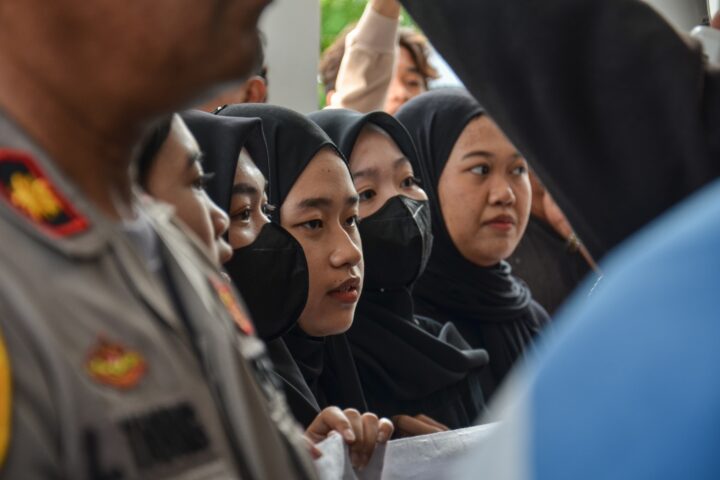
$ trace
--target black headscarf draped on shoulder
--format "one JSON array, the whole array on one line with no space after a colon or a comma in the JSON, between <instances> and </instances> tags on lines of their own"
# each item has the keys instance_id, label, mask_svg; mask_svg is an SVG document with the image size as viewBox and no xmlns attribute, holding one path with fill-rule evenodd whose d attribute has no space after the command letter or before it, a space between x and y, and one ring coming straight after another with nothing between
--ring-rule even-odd
<instances>
[{"instance_id":1,"label":"black headscarf draped on shoulder","mask_svg":"<svg viewBox=\"0 0 720 480\"><path fill-rule=\"evenodd\" d=\"M404 289L376 291L365 287L358 305L353 325L347 334L351 345L369 407L377 414L390 417L399 414L425 414L453 429L471 426L482 412L484 403L477 373L487 362L487 353L483 350L471 349L451 322L444 325L429 319L415 317L409 285ZM383 111L365 114L343 109L327 109L308 115L311 119L324 129L346 157L350 158L360 133L368 125L379 127L394 141L411 164L416 175L422 175L423 168L410 135L398 120Z\"/></svg>"},{"instance_id":2,"label":"black headscarf draped on shoulder","mask_svg":"<svg viewBox=\"0 0 720 480\"><path fill-rule=\"evenodd\" d=\"M367 407L348 342L344 334L322 338L309 337L296 324L290 331L278 339L268 343L268 349L275 366L275 371L283 383L291 409L296 417L303 425L308 426L322 408L334 405L366 411ZM332 148L346 164L344 157L326 134L316 125L304 116L286 108L263 104L244 104L225 107L217 113L221 116L248 118L256 117L261 119L268 148L268 177L270 192L268 200L280 209L298 179L318 152L325 148ZM279 215L275 215L272 221L279 224Z\"/></svg>"},{"instance_id":3,"label":"black headscarf draped on shoulder","mask_svg":"<svg viewBox=\"0 0 720 480\"><path fill-rule=\"evenodd\" d=\"M440 178L457 140L471 121L485 114L481 105L463 89L440 89L415 97L400 109L396 116L413 136L424 169L420 173L423 177L423 184L432 204L434 244L433 251L425 273L416 283L413 294L418 312L444 322L454 322L472 346L486 349L490 356L490 366L483 380L484 393L489 397L544 324L548 321L547 313L534 301L527 286L512 275L509 264L504 261L493 267L481 267L464 258L452 241L443 218L438 193Z\"/></svg>"}]
</instances>

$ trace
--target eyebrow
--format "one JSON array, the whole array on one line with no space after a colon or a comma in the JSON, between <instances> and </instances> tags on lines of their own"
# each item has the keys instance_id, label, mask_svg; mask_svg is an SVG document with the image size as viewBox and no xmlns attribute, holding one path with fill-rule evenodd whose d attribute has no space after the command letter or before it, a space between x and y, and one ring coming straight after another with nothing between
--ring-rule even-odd
<instances>
[{"instance_id":1,"label":"eyebrow","mask_svg":"<svg viewBox=\"0 0 720 480\"><path fill-rule=\"evenodd\" d=\"M378 169L374 167L369 168L352 173L353 180L364 177L378 177L379 173ZM411 163L407 157L403 156L393 161L393 168L395 169L407 163Z\"/></svg>"},{"instance_id":2,"label":"eyebrow","mask_svg":"<svg viewBox=\"0 0 720 480\"><path fill-rule=\"evenodd\" d=\"M483 157L489 159L495 158L495 154L485 151L480 150L476 151L473 151L466 154L461 159L464 160L474 157L478 156ZM515 152L512 156L513 161L525 157L519 152Z\"/></svg>"},{"instance_id":3,"label":"eyebrow","mask_svg":"<svg viewBox=\"0 0 720 480\"><path fill-rule=\"evenodd\" d=\"M325 197L317 197L313 198L309 198L305 199L298 203L298 208L305 210L314 208L321 209L325 209L329 208L333 205L333 201L329 198ZM359 195L352 195L347 198L345 202L347 206L356 206L359 202Z\"/></svg>"},{"instance_id":4,"label":"eyebrow","mask_svg":"<svg viewBox=\"0 0 720 480\"><path fill-rule=\"evenodd\" d=\"M463 154L462 160L465 160L469 158L478 156L486 158L492 158L495 156L491 153L486 151L480 150L476 150L478 151L473 151L469 152L464 155Z\"/></svg>"},{"instance_id":5,"label":"eyebrow","mask_svg":"<svg viewBox=\"0 0 720 480\"><path fill-rule=\"evenodd\" d=\"M231 195L239 194L244 195L259 195L260 193L258 189L254 186L244 182L236 184L232 186Z\"/></svg>"}]
</instances>

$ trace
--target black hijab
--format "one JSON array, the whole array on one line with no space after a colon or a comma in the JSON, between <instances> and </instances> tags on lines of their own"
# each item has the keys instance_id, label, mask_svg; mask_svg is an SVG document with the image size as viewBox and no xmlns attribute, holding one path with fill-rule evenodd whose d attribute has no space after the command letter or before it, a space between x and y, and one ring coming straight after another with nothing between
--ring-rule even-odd
<instances>
[{"instance_id":1,"label":"black hijab","mask_svg":"<svg viewBox=\"0 0 720 480\"><path fill-rule=\"evenodd\" d=\"M247 149L253 161L266 178L268 174L268 154L264 139L261 120L257 118L244 118L222 117L196 110L182 112L181 116L197 141L203 156L203 169L213 175L206 187L207 195L223 210L229 214L232 192L239 154L243 148Z\"/></svg>"},{"instance_id":2,"label":"black hijab","mask_svg":"<svg viewBox=\"0 0 720 480\"><path fill-rule=\"evenodd\" d=\"M412 270L408 283L397 289L380 288L371 282L365 284L353 325L347 334L371 410L384 416L425 414L452 428L470 427L482 412L484 403L477 373L487 362L487 353L483 350L470 348L451 322L444 326L428 318L415 318L411 292L412 284L422 273L422 258L418 255L415 264L385 262L383 269L402 268ZM410 134L395 118L384 112L364 114L342 109L327 109L308 116L324 129L348 159L351 155L358 137L365 126L372 125L380 128L389 135L410 162L417 175L423 170ZM370 270L372 257L367 257L366 268ZM363 237L363 243L367 244L367 238Z\"/></svg>"},{"instance_id":3,"label":"black hijab","mask_svg":"<svg viewBox=\"0 0 720 480\"><path fill-rule=\"evenodd\" d=\"M246 305L251 314L258 336L267 341L277 338L291 328L304 306L305 293L294 295L299 301L289 301L282 305L253 301L265 297L267 291L273 289L273 275L288 279L292 277L302 278L306 286L307 265L299 244L287 233L276 227L265 226L255 243L245 248L235 250L233 257L225 266L236 287L247 301ZM265 176L269 171L268 155L260 118L222 117L199 111L183 112L182 117L196 139L203 154L203 168L213 175L206 188L209 198L229 215L239 155L243 148L247 149L254 163ZM251 278L248 272L254 271L257 264L263 266L266 274L263 278Z\"/></svg>"},{"instance_id":4,"label":"black hijab","mask_svg":"<svg viewBox=\"0 0 720 480\"><path fill-rule=\"evenodd\" d=\"M463 89L442 89L426 93L411 100L398 111L397 117L410 132L418 149L420 161L423 165L423 184L432 204L434 244L433 251L425 273L416 283L413 294L418 312L443 322L452 321L472 346L486 349L490 357L490 367L483 372L484 393L488 399L549 317L533 299L527 286L512 275L510 265L504 261L493 267L480 267L465 259L456 248L450 237L442 215L437 190L442 173L457 140L470 122L485 113L480 104Z\"/></svg>"},{"instance_id":5,"label":"black hijab","mask_svg":"<svg viewBox=\"0 0 720 480\"><path fill-rule=\"evenodd\" d=\"M307 427L322 408L335 405L343 408L355 408L361 411L368 410L347 339L344 334L322 338L312 337L305 334L296 323L289 331L278 339L268 343L268 349L275 366L275 371L283 382L290 406L297 419ZM346 160L325 133L319 127L302 115L282 107L259 104L244 104L225 107L218 112L219 116L260 118L268 147L268 178L270 190L269 199L272 204L281 207L299 177L317 153L324 148L334 149L342 160ZM272 220L276 224L280 223L279 210Z\"/></svg>"}]
</instances>

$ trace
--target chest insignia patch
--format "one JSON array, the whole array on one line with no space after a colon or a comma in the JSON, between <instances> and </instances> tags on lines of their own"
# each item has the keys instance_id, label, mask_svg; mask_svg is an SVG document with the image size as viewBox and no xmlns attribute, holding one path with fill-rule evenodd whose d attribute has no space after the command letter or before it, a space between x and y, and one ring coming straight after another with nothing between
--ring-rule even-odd
<instances>
[{"instance_id":1,"label":"chest insignia patch","mask_svg":"<svg viewBox=\"0 0 720 480\"><path fill-rule=\"evenodd\" d=\"M138 352L128 349L117 343L110 342L101 338L98 343L87 355L85 367L87 372L93 380L105 385L125 390L137 386L144 376L148 368L144 357Z\"/></svg>"},{"instance_id":2,"label":"chest insignia patch","mask_svg":"<svg viewBox=\"0 0 720 480\"><path fill-rule=\"evenodd\" d=\"M0 149L0 196L11 206L45 231L55 235L67 236L83 232L87 229L89 224L86 218L79 214L71 204L58 191L29 154L20 151Z\"/></svg>"},{"instance_id":3,"label":"chest insignia patch","mask_svg":"<svg viewBox=\"0 0 720 480\"><path fill-rule=\"evenodd\" d=\"M229 285L216 279L211 278L210 281L224 306L240 330L247 335L254 335L255 331L254 327L247 315L239 305L236 298Z\"/></svg>"}]
</instances>

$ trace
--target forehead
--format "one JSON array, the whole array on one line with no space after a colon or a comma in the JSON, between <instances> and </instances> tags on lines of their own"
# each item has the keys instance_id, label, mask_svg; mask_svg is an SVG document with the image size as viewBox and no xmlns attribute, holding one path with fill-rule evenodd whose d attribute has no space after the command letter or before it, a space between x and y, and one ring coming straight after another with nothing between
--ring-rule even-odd
<instances>
[{"instance_id":1,"label":"forehead","mask_svg":"<svg viewBox=\"0 0 720 480\"><path fill-rule=\"evenodd\" d=\"M180 176L190 168L200 168L199 163L195 159L199 158L199 148L194 138L182 121L174 119L167 139L158 153L155 159L153 168L151 171L151 180L161 183L168 183L173 182Z\"/></svg>"},{"instance_id":2,"label":"forehead","mask_svg":"<svg viewBox=\"0 0 720 480\"><path fill-rule=\"evenodd\" d=\"M398 65L398 69L404 71L410 70L417 71L418 67L416 64L412 55L408 48L401 46L399 49L397 59Z\"/></svg>"},{"instance_id":3,"label":"forehead","mask_svg":"<svg viewBox=\"0 0 720 480\"><path fill-rule=\"evenodd\" d=\"M294 184L283 204L292 206L308 198L326 198L344 205L346 199L356 193L349 171L343 160L329 148L325 148L316 154Z\"/></svg>"},{"instance_id":4,"label":"forehead","mask_svg":"<svg viewBox=\"0 0 720 480\"><path fill-rule=\"evenodd\" d=\"M254 163L249 153L245 148L239 154L234 180L234 185L241 183L249 184L261 192L265 190L266 180L262 173Z\"/></svg>"},{"instance_id":5,"label":"forehead","mask_svg":"<svg viewBox=\"0 0 720 480\"><path fill-rule=\"evenodd\" d=\"M354 146L350 161L351 168L354 168L357 161L366 160L373 160L376 156L391 157L395 159L403 156L403 154L398 146L388 133L378 127L368 125L363 128Z\"/></svg>"},{"instance_id":6,"label":"forehead","mask_svg":"<svg viewBox=\"0 0 720 480\"><path fill-rule=\"evenodd\" d=\"M169 136L174 139L183 151L187 152L188 156L198 156L200 152L199 145L187 126L179 115L174 115Z\"/></svg>"},{"instance_id":7,"label":"forehead","mask_svg":"<svg viewBox=\"0 0 720 480\"><path fill-rule=\"evenodd\" d=\"M514 154L516 150L514 147L503 133L491 119L485 115L482 115L469 122L463 130L455 145L455 150L459 149L464 151L481 149L486 150L490 149L511 150Z\"/></svg>"}]
</instances>

